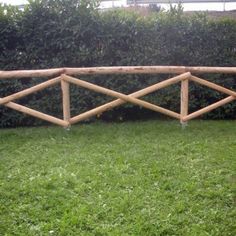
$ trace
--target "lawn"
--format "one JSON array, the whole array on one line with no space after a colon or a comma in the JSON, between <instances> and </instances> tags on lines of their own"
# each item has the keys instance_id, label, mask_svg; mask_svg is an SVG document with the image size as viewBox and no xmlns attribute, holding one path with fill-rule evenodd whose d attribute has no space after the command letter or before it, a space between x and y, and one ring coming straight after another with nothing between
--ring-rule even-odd
<instances>
[{"instance_id":1,"label":"lawn","mask_svg":"<svg viewBox=\"0 0 236 236\"><path fill-rule=\"evenodd\" d=\"M59 127L51 127L4 129L0 130L0 235L149 235L194 235L198 236L209 235L236 235L236 125L236 121L192 121L185 130L175 121L147 121L145 122L103 123L84 124L72 127L69 132Z\"/></svg>"}]
</instances>

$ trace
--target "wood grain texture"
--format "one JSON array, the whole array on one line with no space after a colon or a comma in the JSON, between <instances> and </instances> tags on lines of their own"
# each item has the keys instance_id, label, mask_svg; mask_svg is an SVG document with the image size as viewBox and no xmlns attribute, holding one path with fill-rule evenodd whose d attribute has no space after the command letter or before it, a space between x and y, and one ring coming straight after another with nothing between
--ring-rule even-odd
<instances>
[{"instance_id":1,"label":"wood grain texture","mask_svg":"<svg viewBox=\"0 0 236 236\"><path fill-rule=\"evenodd\" d=\"M99 67L77 68L58 68L38 70L26 70L4 71L0 71L0 79L21 78L40 77L44 77L57 76L61 74L74 75L79 75L102 74L155 74L159 73L168 74L181 74L186 72L197 73L227 73L236 74L236 67L194 67L188 66L190 67L182 66L117 66L113 67Z\"/></svg>"},{"instance_id":2,"label":"wood grain texture","mask_svg":"<svg viewBox=\"0 0 236 236\"><path fill-rule=\"evenodd\" d=\"M187 122L183 121L183 117L187 116L188 114L189 98L189 80L187 79L181 81L181 123L182 125L186 125L186 123Z\"/></svg>"},{"instance_id":3,"label":"wood grain texture","mask_svg":"<svg viewBox=\"0 0 236 236\"><path fill-rule=\"evenodd\" d=\"M62 79L61 80L62 97L63 114L64 121L65 121L69 122L70 118L70 86L68 82Z\"/></svg>"}]
</instances>

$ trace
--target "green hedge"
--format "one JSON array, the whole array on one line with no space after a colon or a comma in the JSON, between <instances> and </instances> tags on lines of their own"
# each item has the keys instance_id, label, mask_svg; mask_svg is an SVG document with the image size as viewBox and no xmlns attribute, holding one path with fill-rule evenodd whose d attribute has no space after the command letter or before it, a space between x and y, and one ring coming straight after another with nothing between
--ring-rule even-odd
<instances>
[{"instance_id":1,"label":"green hedge","mask_svg":"<svg viewBox=\"0 0 236 236\"><path fill-rule=\"evenodd\" d=\"M187 16L178 8L172 9L168 12L151 13L145 16L137 12L125 10L119 10L100 12L96 9L97 2L69 0L38 0L33 2L22 12L12 7L0 6L0 70L27 69L62 67L111 66L126 65L162 65L211 66L236 66L236 21L232 19L209 20L206 15ZM167 78L172 75L110 75L108 76L91 76L82 78L125 93L129 93ZM62 112L61 103L60 86L55 86L19 100L18 103L61 117ZM112 99L71 85L72 114L75 115ZM100 118L112 120L137 119L153 117L159 115L128 104L103 114ZM191 83L190 94L190 112L223 98L221 94ZM157 92L145 97L144 99L179 112L179 84ZM22 125L38 125L44 123L41 121L0 106L0 127L12 127ZM20 80L0 80L0 97L4 96L31 86L45 79L28 79L24 78ZM236 103L231 103L204 116L204 118L217 119L231 119L236 117ZM203 74L202 77L218 83L232 89L236 90L236 77L232 75L211 75Z\"/></svg>"}]
</instances>

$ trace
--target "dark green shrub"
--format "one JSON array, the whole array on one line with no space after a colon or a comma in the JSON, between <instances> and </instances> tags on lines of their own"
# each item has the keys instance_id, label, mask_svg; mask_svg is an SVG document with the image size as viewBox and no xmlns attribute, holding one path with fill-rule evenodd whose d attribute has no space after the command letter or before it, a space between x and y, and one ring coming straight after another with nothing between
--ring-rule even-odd
<instances>
[{"instance_id":1,"label":"dark green shrub","mask_svg":"<svg viewBox=\"0 0 236 236\"><path fill-rule=\"evenodd\" d=\"M96 8L96 2L70 0L64 1L41 0L32 2L22 13L11 7L0 7L0 70L65 67L109 66L126 65L167 65L206 66L236 66L236 21L231 19L211 20L204 15L185 16L181 8L173 8L168 12L151 13L147 16L143 16L134 11L118 10L99 13ZM88 76L82 78L125 93L130 93L169 77L169 75L111 75L107 76ZM61 117L61 103L60 86L55 86L20 100L19 102L33 108ZM71 100L72 114L75 115L112 99L71 85ZM222 95L217 92L191 83L190 94L190 112L223 98ZM155 103L179 112L179 86L172 86L143 98ZM42 122L0 106L0 127L5 127L21 125L35 125L42 124ZM135 119L133 110L140 111L137 118L143 118L152 117L157 114L141 109L130 104L127 104L102 115L101 118L110 120ZM0 96L2 97L38 83L43 80L34 79L10 80L0 80ZM231 119L236 117L236 103L231 103L204 116L204 118L219 119ZM199 76L236 90L236 75L205 75Z\"/></svg>"}]
</instances>

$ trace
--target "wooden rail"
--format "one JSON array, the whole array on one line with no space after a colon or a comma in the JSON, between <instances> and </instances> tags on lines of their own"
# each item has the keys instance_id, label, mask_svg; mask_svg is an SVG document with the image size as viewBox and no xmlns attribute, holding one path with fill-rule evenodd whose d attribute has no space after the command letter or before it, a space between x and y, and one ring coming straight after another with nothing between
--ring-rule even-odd
<instances>
[{"instance_id":1,"label":"wooden rail","mask_svg":"<svg viewBox=\"0 0 236 236\"><path fill-rule=\"evenodd\" d=\"M167 74L179 74L187 72L194 73L217 73L232 74L236 74L236 67L196 67L174 66L117 66L115 67L101 67L79 68L56 68L52 69L30 70L26 70L4 71L0 71L0 79L12 78L43 77L57 76L62 74L73 75L80 75L103 74L156 74L160 73Z\"/></svg>"},{"instance_id":2,"label":"wooden rail","mask_svg":"<svg viewBox=\"0 0 236 236\"><path fill-rule=\"evenodd\" d=\"M217 108L235 100L236 100L236 92L211 82L205 80L193 75L193 74L210 73L236 74L236 67L195 67L173 66L135 66L129 67L122 66L124 67L103 67L81 68L61 68L41 70L0 71L0 79L4 79L46 77L58 76L32 87L5 97L0 99L0 104L18 111L47 121L65 127L69 127L70 125L89 118L123 104L129 102L180 120L180 121L184 126L187 121L200 116ZM71 75L111 74L161 74L159 73L180 74L171 78L153 85L128 95L109 89L72 77ZM18 104L14 102L15 100L44 89L57 83L61 83L62 94L63 120L43 113ZM117 98L117 99L73 117L71 117L70 110L70 83L100 93ZM189 99L189 80L213 89L228 95L229 96L215 103L190 114L188 113ZM139 98L141 97L158 90L179 82L181 83L181 101L180 114L142 100Z\"/></svg>"}]
</instances>

